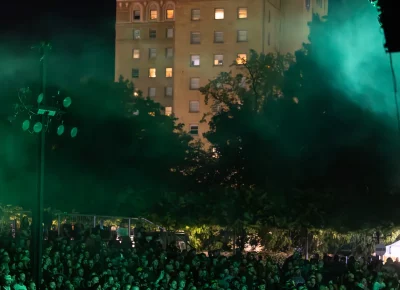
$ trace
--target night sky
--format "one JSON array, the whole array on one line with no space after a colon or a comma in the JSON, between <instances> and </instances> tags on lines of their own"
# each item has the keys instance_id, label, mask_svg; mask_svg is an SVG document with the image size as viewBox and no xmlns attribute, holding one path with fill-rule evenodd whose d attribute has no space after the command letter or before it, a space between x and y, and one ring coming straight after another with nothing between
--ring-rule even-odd
<instances>
[{"instance_id":1,"label":"night sky","mask_svg":"<svg viewBox=\"0 0 400 290\"><path fill-rule=\"evenodd\" d=\"M51 41L53 48L50 71L55 82L63 82L67 79L71 82L76 81L83 77L88 76L104 79L114 79L114 49L115 27L115 0L102 1L88 0L83 1L77 0L67 1L3 1L0 11L0 54L1 61L0 68L9 72L8 76L27 71L31 68L35 69L29 61L36 55L30 51L30 47L45 39ZM14 63L19 63L14 69L9 66L4 69L6 63L4 59L8 60L12 59Z\"/></svg>"}]
</instances>

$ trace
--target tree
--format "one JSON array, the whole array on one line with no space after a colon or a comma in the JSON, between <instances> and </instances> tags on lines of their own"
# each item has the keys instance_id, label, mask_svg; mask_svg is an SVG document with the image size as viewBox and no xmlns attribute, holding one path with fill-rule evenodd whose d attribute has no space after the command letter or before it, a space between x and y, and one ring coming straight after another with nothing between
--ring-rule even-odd
<instances>
[{"instance_id":1,"label":"tree","mask_svg":"<svg viewBox=\"0 0 400 290\"><path fill-rule=\"evenodd\" d=\"M55 119L49 130L54 134L48 134L46 148L46 190L45 203L67 211L74 209L81 212L103 214L130 215L141 216L150 214L165 193L184 190L189 181L184 175L186 161L195 149L191 144L192 137L185 133L175 117L165 115L163 107L149 98L142 97L140 92L136 97L134 85L122 79L118 82L101 82L94 80L89 80L68 91L55 87L48 88L49 97L59 90L63 96L69 95L72 99L72 104L63 118L66 131L75 125L79 129L77 138L72 138L66 133L60 137L53 133L58 125ZM31 146L28 156L35 164L36 146ZM36 141L36 135L26 134L24 138ZM30 173L35 181L35 169ZM19 124L15 131L21 131ZM32 88L34 96L36 88Z\"/></svg>"},{"instance_id":2,"label":"tree","mask_svg":"<svg viewBox=\"0 0 400 290\"><path fill-rule=\"evenodd\" d=\"M223 73L200 90L208 102L221 107L221 111L211 117L210 130L205 136L218 153L218 160L212 164L213 180L230 187L251 189L252 194L266 194L273 207L258 218L268 222L275 221L279 226L332 227L341 230L366 226L372 227L390 222L394 218L385 215L375 207L375 202L385 196L394 201L398 200L393 181L396 172L398 159L396 133L381 117L356 105L343 91L332 86L330 82L334 74L330 67L320 63L322 50L329 59L329 49L324 50L323 44L330 33L320 27L326 24L316 21L311 38L315 42L296 53L296 61L277 55L258 55L253 51L248 61L241 67L243 74ZM358 217L363 214L363 221ZM363 211L356 210L361 206ZM329 63L335 62L330 58Z\"/></svg>"}]
</instances>

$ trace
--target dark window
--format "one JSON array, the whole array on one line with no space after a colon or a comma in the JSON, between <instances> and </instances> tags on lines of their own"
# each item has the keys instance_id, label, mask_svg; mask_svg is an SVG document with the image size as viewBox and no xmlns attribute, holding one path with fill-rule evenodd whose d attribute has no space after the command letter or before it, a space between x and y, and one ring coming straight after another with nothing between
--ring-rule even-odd
<instances>
[{"instance_id":1,"label":"dark window","mask_svg":"<svg viewBox=\"0 0 400 290\"><path fill-rule=\"evenodd\" d=\"M139 69L132 69L132 78L138 78L139 76Z\"/></svg>"},{"instance_id":2,"label":"dark window","mask_svg":"<svg viewBox=\"0 0 400 290\"><path fill-rule=\"evenodd\" d=\"M155 29L150 29L149 32L149 38L151 39L155 39L156 38L156 34L157 34Z\"/></svg>"},{"instance_id":3,"label":"dark window","mask_svg":"<svg viewBox=\"0 0 400 290\"><path fill-rule=\"evenodd\" d=\"M134 10L133 13L133 19L136 20L140 20L141 19L140 10Z\"/></svg>"},{"instance_id":4,"label":"dark window","mask_svg":"<svg viewBox=\"0 0 400 290\"><path fill-rule=\"evenodd\" d=\"M199 129L197 124L195 125L196 124L192 124L190 125L190 129L189 133L192 135L198 135L199 133Z\"/></svg>"}]
</instances>

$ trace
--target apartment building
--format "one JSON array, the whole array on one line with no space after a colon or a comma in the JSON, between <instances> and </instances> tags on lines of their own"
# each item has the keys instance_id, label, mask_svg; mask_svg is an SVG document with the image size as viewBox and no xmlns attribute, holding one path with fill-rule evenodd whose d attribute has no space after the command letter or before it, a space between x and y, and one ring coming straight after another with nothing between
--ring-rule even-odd
<instances>
[{"instance_id":1,"label":"apartment building","mask_svg":"<svg viewBox=\"0 0 400 290\"><path fill-rule=\"evenodd\" d=\"M174 1L150 0L117 0L116 47L116 57L115 62L116 80L120 75L132 80L139 91L164 105L166 114L175 114L193 136L201 136L207 129L207 124L200 122L204 114L210 111L198 89L221 72L236 69L230 65L236 61L246 60L250 48L260 52L293 52L301 47L303 42L307 42L309 31L308 23L312 18L313 13L327 15L327 0L178 0Z\"/></svg>"}]
</instances>

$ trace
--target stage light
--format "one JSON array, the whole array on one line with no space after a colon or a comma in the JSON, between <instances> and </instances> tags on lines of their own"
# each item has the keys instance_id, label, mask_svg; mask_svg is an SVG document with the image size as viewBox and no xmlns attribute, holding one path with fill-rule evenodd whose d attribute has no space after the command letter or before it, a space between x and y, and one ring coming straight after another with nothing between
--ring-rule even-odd
<instances>
[{"instance_id":1,"label":"stage light","mask_svg":"<svg viewBox=\"0 0 400 290\"><path fill-rule=\"evenodd\" d=\"M35 133L40 133L42 131L43 127L42 123L40 122L36 122L34 125L33 129Z\"/></svg>"},{"instance_id":2,"label":"stage light","mask_svg":"<svg viewBox=\"0 0 400 290\"><path fill-rule=\"evenodd\" d=\"M37 99L37 103L40 104L43 102L44 95L43 94L42 92L41 95L40 93Z\"/></svg>"},{"instance_id":3,"label":"stage light","mask_svg":"<svg viewBox=\"0 0 400 290\"><path fill-rule=\"evenodd\" d=\"M30 126L30 122L29 120L25 120L22 124L22 129L23 131L27 131L28 130Z\"/></svg>"},{"instance_id":4,"label":"stage light","mask_svg":"<svg viewBox=\"0 0 400 290\"><path fill-rule=\"evenodd\" d=\"M57 135L60 136L64 133L65 129L64 125L62 123L59 127L58 125L57 131Z\"/></svg>"},{"instance_id":5,"label":"stage light","mask_svg":"<svg viewBox=\"0 0 400 290\"><path fill-rule=\"evenodd\" d=\"M67 108L71 105L72 101L70 97L66 97L63 101L63 105L66 109Z\"/></svg>"},{"instance_id":6,"label":"stage light","mask_svg":"<svg viewBox=\"0 0 400 290\"><path fill-rule=\"evenodd\" d=\"M75 127L71 129L71 133L70 134L72 138L75 138L77 135L78 131L79 130Z\"/></svg>"}]
</instances>

